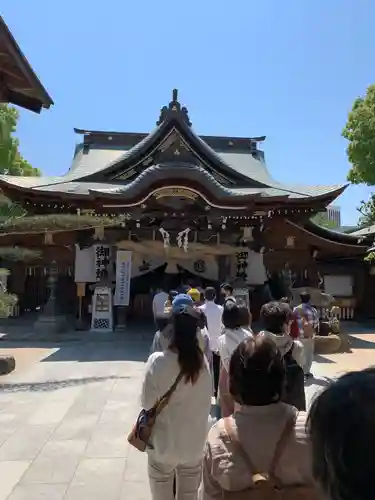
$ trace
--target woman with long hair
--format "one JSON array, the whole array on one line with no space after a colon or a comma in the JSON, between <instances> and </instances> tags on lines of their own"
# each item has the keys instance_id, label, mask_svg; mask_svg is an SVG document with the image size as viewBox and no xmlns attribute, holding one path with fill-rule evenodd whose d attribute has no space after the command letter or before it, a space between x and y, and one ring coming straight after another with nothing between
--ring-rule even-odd
<instances>
[{"instance_id":1,"label":"woman with long hair","mask_svg":"<svg viewBox=\"0 0 375 500\"><path fill-rule=\"evenodd\" d=\"M157 417L151 439L152 448L148 449L148 468L151 491L153 500L170 500L174 499L173 488L174 476L177 480L176 499L196 500L201 474L201 467L211 405L212 381L208 364L200 346L198 336L201 319L195 308L190 305L189 297L179 295L173 300L172 313L173 334L168 349L151 354L146 365L146 373L143 385L141 401L143 408L150 409L158 398L162 397L180 375L181 379L167 405Z\"/></svg>"}]
</instances>

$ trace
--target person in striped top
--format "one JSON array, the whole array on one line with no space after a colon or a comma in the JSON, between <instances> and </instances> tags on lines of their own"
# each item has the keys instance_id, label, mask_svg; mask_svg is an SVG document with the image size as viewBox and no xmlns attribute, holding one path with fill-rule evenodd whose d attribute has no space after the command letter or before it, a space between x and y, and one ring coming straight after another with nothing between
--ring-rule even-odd
<instances>
[{"instance_id":1,"label":"person in striped top","mask_svg":"<svg viewBox=\"0 0 375 500\"><path fill-rule=\"evenodd\" d=\"M298 306L294 308L293 315L299 326L299 336L305 348L305 362L304 369L305 377L307 378L312 377L311 368L314 357L314 353L315 335L319 327L319 316L316 308L312 306L310 294L306 292L302 292L300 295L301 302Z\"/></svg>"}]
</instances>

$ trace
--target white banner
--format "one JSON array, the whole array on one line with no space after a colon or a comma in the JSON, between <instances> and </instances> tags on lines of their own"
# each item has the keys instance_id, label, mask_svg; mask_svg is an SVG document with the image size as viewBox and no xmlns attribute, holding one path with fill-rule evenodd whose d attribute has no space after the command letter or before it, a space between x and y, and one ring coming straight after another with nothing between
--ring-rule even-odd
<instances>
[{"instance_id":1,"label":"white banner","mask_svg":"<svg viewBox=\"0 0 375 500\"><path fill-rule=\"evenodd\" d=\"M93 247L81 249L77 243L75 246L75 283L92 283L96 281L95 264L94 255L94 251Z\"/></svg>"},{"instance_id":2,"label":"white banner","mask_svg":"<svg viewBox=\"0 0 375 500\"><path fill-rule=\"evenodd\" d=\"M114 301L114 305L119 306L125 306L129 305L130 295L130 285L132 269L132 251L117 250L116 263L116 285Z\"/></svg>"},{"instance_id":3,"label":"white banner","mask_svg":"<svg viewBox=\"0 0 375 500\"><path fill-rule=\"evenodd\" d=\"M247 283L253 285L261 285L265 283L268 279L266 269L264 263L264 254L258 253L248 250L248 257L247 278Z\"/></svg>"}]
</instances>

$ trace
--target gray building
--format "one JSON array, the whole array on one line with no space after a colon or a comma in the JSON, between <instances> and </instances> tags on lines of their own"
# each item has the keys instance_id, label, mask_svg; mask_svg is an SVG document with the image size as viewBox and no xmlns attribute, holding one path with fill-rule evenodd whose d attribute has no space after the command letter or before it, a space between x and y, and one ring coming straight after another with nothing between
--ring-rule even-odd
<instances>
[{"instance_id":1,"label":"gray building","mask_svg":"<svg viewBox=\"0 0 375 500\"><path fill-rule=\"evenodd\" d=\"M341 207L336 206L332 205L329 205L326 209L327 219L336 225L334 226L336 227L341 227Z\"/></svg>"}]
</instances>

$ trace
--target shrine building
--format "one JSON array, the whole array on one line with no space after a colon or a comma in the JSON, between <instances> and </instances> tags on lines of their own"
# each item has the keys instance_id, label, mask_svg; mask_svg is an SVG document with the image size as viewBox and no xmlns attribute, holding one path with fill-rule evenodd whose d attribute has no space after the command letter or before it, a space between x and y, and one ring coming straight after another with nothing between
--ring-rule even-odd
<instances>
[{"instance_id":1,"label":"shrine building","mask_svg":"<svg viewBox=\"0 0 375 500\"><path fill-rule=\"evenodd\" d=\"M150 133L92 131L75 129L81 140L76 147L71 167L64 176L24 177L0 176L0 187L8 198L22 205L31 214L94 214L122 218L115 228L58 231L48 242L42 232L4 237L2 242L43 250L43 261L14 266L10 281L24 311L43 306L45 299L45 280L51 260L56 263L58 276L57 293L59 306L65 313L89 318L96 308L105 317L109 298L98 295L93 303L93 295L101 280L110 291L111 321L102 323L111 330L122 319L125 311L128 318L143 318L151 315L152 292L163 283L173 288L184 282L202 286L224 282L236 283L249 294L253 315L258 315L261 300L259 292L269 280L276 282L278 277L288 275L291 287L319 287L334 295L345 319L364 314L370 306L365 292L370 276L363 257L369 245L365 237L357 237L322 228L311 221L313 215L323 210L345 191L345 185L293 185L274 179L267 166L262 146L266 137L225 137L196 135L187 108L181 105L174 89L171 102L162 108L154 130Z\"/></svg>"}]
</instances>

